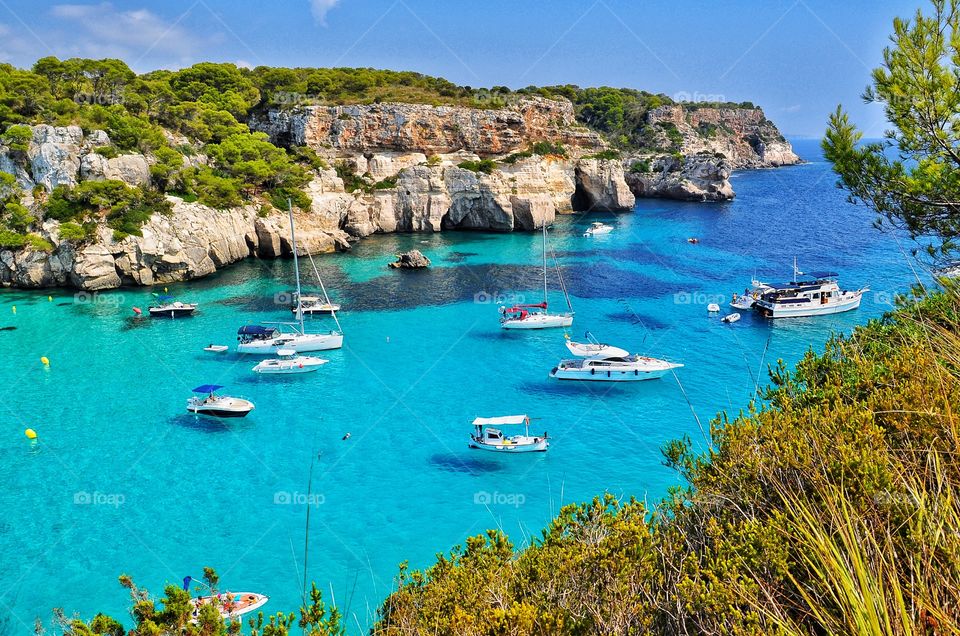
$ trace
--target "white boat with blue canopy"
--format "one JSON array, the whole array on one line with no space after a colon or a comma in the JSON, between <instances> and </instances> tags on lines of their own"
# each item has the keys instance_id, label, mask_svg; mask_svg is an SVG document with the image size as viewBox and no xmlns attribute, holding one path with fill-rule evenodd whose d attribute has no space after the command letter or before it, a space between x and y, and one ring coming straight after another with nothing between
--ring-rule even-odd
<instances>
[{"instance_id":1,"label":"white boat with blue canopy","mask_svg":"<svg viewBox=\"0 0 960 636\"><path fill-rule=\"evenodd\" d=\"M798 270L795 261L794 266L794 279L786 283L769 285L769 290L765 292L754 302L754 308L762 315L769 318L804 317L834 314L857 309L860 305L863 293L869 288L863 288L853 291L841 290L837 282L838 274L834 272L813 272L807 275Z\"/></svg>"},{"instance_id":2,"label":"white boat with blue canopy","mask_svg":"<svg viewBox=\"0 0 960 636\"><path fill-rule=\"evenodd\" d=\"M224 388L222 385L206 384L194 388L193 392L205 397L194 396L188 399L187 404L188 412L222 418L245 417L255 408L253 402L240 398L217 395L218 390Z\"/></svg>"},{"instance_id":3,"label":"white boat with blue canopy","mask_svg":"<svg viewBox=\"0 0 960 636\"><path fill-rule=\"evenodd\" d=\"M511 415L496 417L477 417L473 422L474 432L471 436L469 447L475 449L497 452L509 453L542 452L548 450L549 442L545 431L542 436L530 436L529 431L530 418L526 415ZM506 436L500 428L505 426L524 426L524 434Z\"/></svg>"}]
</instances>

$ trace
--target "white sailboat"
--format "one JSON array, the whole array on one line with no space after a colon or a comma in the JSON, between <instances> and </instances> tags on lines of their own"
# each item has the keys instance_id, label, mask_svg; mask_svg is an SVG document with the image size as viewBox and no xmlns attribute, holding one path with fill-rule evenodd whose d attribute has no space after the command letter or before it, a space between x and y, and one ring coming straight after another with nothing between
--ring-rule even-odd
<instances>
[{"instance_id":1,"label":"white sailboat","mask_svg":"<svg viewBox=\"0 0 960 636\"><path fill-rule=\"evenodd\" d=\"M562 292L563 292L568 311L564 313L556 313L552 314L548 312L547 253L547 228L545 222L542 227L543 251L543 302L534 304L518 304L508 307L500 306L501 317L500 322L502 329L539 329L559 327L568 327L572 325L574 315L560 269L554 257L554 263Z\"/></svg>"},{"instance_id":2,"label":"white sailboat","mask_svg":"<svg viewBox=\"0 0 960 636\"><path fill-rule=\"evenodd\" d=\"M264 323L267 325L245 325L238 330L238 341L237 352L244 353L266 355L277 353L282 349L291 350L297 353L337 349L342 347L343 335L335 311L330 312L338 328L325 333L308 333L305 329L299 265L292 205L288 199L288 208L296 284L296 292L295 323Z\"/></svg>"}]
</instances>

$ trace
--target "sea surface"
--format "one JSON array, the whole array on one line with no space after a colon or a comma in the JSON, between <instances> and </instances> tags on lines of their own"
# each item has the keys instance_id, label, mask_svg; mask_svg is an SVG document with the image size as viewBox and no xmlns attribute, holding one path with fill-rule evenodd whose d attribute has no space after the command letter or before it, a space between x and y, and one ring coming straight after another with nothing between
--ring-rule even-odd
<instances>
[{"instance_id":1,"label":"sea surface","mask_svg":"<svg viewBox=\"0 0 960 636\"><path fill-rule=\"evenodd\" d=\"M673 377L627 385L561 383L546 376L566 352L562 330L506 333L498 327L497 302L540 302L540 234L447 233L370 237L350 252L315 258L334 299L343 304L344 349L320 354L331 361L317 373L286 378L257 377L251 370L256 358L202 352L208 343L234 344L239 325L288 319L291 261L248 261L200 281L168 286L179 299L201 303L196 317L168 321L134 316L161 288L74 295L71 291L0 291L0 528L0 633L31 634L37 617L49 624L53 607L87 618L106 611L130 626L128 593L116 581L123 572L155 594L210 565L218 570L225 590L262 592L272 597L265 611L292 611L298 607L304 573L306 510L310 509L307 575L346 613L350 633L361 633L373 622L379 602L393 589L399 562L427 567L437 554L488 528L501 528L519 545L534 539L562 505L610 493L655 501L680 479L662 463L662 445L685 435L702 448L710 420L721 411L733 414L746 407L778 358L792 364L810 348L820 349L832 332L846 332L889 309L895 295L926 276L909 255L912 242L874 230L872 212L847 204L815 142L800 140L795 147L809 163L794 167L734 174L735 202L702 205L642 199L632 213L558 217L550 236L576 311L574 340L588 330L602 341L685 364ZM747 313L731 326L706 311L709 301L724 305L752 279L789 280L795 256L802 270L837 270L844 288L870 287L859 310L837 316L772 322ZM466 448L473 417L529 413L534 432L549 431L550 452L506 457ZM213 382L254 401L257 409L246 419L219 421L188 415L184 406L193 386ZM434 262L427 271L396 271L386 268L396 252L419 248ZM594 219L615 225L613 233L596 239L581 235ZM551 277L551 306L563 305L554 273ZM305 286L315 288L310 262L304 262ZM308 327L328 327L331 319L318 317ZM28 426L39 434L35 443L23 436Z\"/></svg>"}]
</instances>

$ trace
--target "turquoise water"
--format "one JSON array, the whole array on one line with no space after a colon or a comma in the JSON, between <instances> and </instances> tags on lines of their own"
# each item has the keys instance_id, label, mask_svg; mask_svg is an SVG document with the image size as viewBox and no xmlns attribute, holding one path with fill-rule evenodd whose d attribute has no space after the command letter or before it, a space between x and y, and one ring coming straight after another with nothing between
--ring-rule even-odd
<instances>
[{"instance_id":1,"label":"turquoise water","mask_svg":"<svg viewBox=\"0 0 960 636\"><path fill-rule=\"evenodd\" d=\"M267 593L270 611L294 609L301 593L305 510L311 504L309 575L347 612L351 632L361 633L392 586L398 562L427 566L436 554L489 527L500 527L519 544L536 535L561 505L603 493L658 499L678 478L661 464L661 445L684 434L702 443L701 429L720 409L735 412L746 405L769 362L797 360L808 347L820 347L832 331L846 331L889 308L892 295L914 281L905 243L871 229L872 214L846 204L814 143L798 142L797 149L811 164L735 175L736 201L714 206L642 200L631 214L560 218L551 233L577 310L573 336L588 329L605 341L684 363L676 378L628 385L557 383L546 374L565 353L561 331L502 332L492 298L538 300L540 235L449 234L372 237L347 254L317 258L333 294L344 306L345 349L321 354L331 362L315 374L290 378L257 378L249 371L257 359L201 351L209 343L233 344L237 327L249 321L285 319L290 313L273 299L290 287L290 262L247 262L195 283L170 286L170 293L202 305L196 317L173 321L133 317L132 306L146 307L150 291L131 289L78 298L69 293L0 292L0 332L0 381L7 389L0 410L0 633L27 633L56 606L85 617L102 610L127 621L128 597L115 578L125 572L155 593L210 564L218 570L226 588ZM742 289L752 277L787 279L795 256L803 269L836 269L845 287L871 286L860 310L836 316L771 323L747 314L737 325L722 325L705 307ZM526 413L554 439L549 453L504 457L466 449L473 416ZM225 384L229 393L251 398L258 408L244 420L217 422L185 414L190 388L203 383ZM396 251L417 247L435 262L429 271L405 272L385 268ZM580 236L590 220L614 223L615 232L599 239ZM316 457L311 500L305 501L311 460ZM28 426L40 434L34 445L22 433Z\"/></svg>"}]
</instances>

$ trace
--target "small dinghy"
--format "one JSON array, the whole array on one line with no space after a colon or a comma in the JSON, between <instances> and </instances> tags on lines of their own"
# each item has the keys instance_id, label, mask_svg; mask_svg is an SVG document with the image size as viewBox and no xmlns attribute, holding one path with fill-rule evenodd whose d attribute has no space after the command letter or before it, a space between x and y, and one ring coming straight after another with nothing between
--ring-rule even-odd
<instances>
[{"instance_id":1,"label":"small dinghy","mask_svg":"<svg viewBox=\"0 0 960 636\"><path fill-rule=\"evenodd\" d=\"M222 353L228 351L229 347L225 345L219 345L211 344L206 347L202 350L209 352L218 353Z\"/></svg>"},{"instance_id":2,"label":"small dinghy","mask_svg":"<svg viewBox=\"0 0 960 636\"><path fill-rule=\"evenodd\" d=\"M316 314L332 314L341 310L341 305L324 299L317 296L303 296L301 299L301 310L303 314L313 315ZM297 313L297 306L295 305L291 307L291 311L295 316Z\"/></svg>"},{"instance_id":3,"label":"small dinghy","mask_svg":"<svg viewBox=\"0 0 960 636\"><path fill-rule=\"evenodd\" d=\"M172 318L192 315L197 308L197 303L184 303L177 301L171 296L159 296L155 295L156 303L149 306L148 310L150 317L168 317Z\"/></svg>"},{"instance_id":4,"label":"small dinghy","mask_svg":"<svg viewBox=\"0 0 960 636\"><path fill-rule=\"evenodd\" d=\"M227 592L214 595L202 596L190 599L190 603L194 606L192 623L199 618L200 607L212 604L216 606L222 618L226 620L233 619L258 609L268 602L269 598L262 594L250 592Z\"/></svg>"},{"instance_id":5,"label":"small dinghy","mask_svg":"<svg viewBox=\"0 0 960 636\"><path fill-rule=\"evenodd\" d=\"M743 294L734 294L730 306L736 309L743 310L748 310L752 308L756 301L760 299L762 295L772 290L771 286L754 278L751 282L751 287L744 289Z\"/></svg>"},{"instance_id":6,"label":"small dinghy","mask_svg":"<svg viewBox=\"0 0 960 636\"><path fill-rule=\"evenodd\" d=\"M610 233L614 229L613 226L608 225L601 222L595 222L584 232L583 236L596 236Z\"/></svg>"},{"instance_id":7,"label":"small dinghy","mask_svg":"<svg viewBox=\"0 0 960 636\"><path fill-rule=\"evenodd\" d=\"M573 342L568 335L565 334L566 342L566 346L573 355L580 357L624 357L629 355L629 351L607 344L598 342L589 331L584 334L588 341L587 343L583 343Z\"/></svg>"},{"instance_id":8,"label":"small dinghy","mask_svg":"<svg viewBox=\"0 0 960 636\"><path fill-rule=\"evenodd\" d=\"M187 404L188 412L222 418L245 417L255 408L253 403L245 399L227 396L216 395L216 391L224 387L220 385L202 385L193 389L194 393L205 395L205 397L199 397L195 396L188 399Z\"/></svg>"},{"instance_id":9,"label":"small dinghy","mask_svg":"<svg viewBox=\"0 0 960 636\"><path fill-rule=\"evenodd\" d=\"M290 349L282 349L277 352L278 358L265 359L251 369L258 374L297 374L315 371L328 362L328 360L316 357L297 355L297 351Z\"/></svg>"},{"instance_id":10,"label":"small dinghy","mask_svg":"<svg viewBox=\"0 0 960 636\"><path fill-rule=\"evenodd\" d=\"M742 318L740 313L733 313L725 316L721 319L722 322L727 323L733 323L738 321Z\"/></svg>"},{"instance_id":11,"label":"small dinghy","mask_svg":"<svg viewBox=\"0 0 960 636\"><path fill-rule=\"evenodd\" d=\"M719 304L715 303L710 303L707 307L708 312L712 313L716 313L720 311L720 307Z\"/></svg>"},{"instance_id":12,"label":"small dinghy","mask_svg":"<svg viewBox=\"0 0 960 636\"><path fill-rule=\"evenodd\" d=\"M529 431L530 418L526 415L513 415L488 418L477 417L473 422L474 430L469 443L470 448L489 451L509 453L542 452L547 450L549 446L548 438L546 432L541 436L530 436ZM507 437L498 427L512 425L524 425L524 433Z\"/></svg>"}]
</instances>

